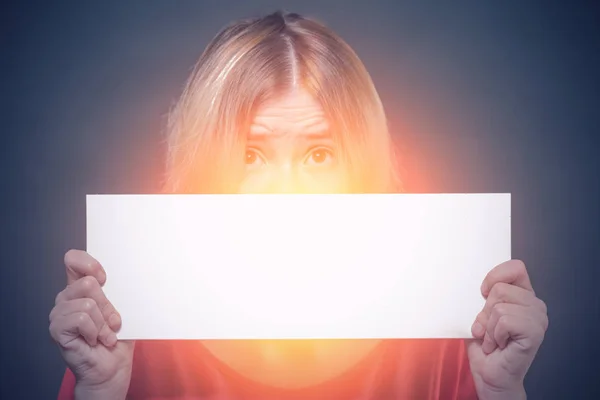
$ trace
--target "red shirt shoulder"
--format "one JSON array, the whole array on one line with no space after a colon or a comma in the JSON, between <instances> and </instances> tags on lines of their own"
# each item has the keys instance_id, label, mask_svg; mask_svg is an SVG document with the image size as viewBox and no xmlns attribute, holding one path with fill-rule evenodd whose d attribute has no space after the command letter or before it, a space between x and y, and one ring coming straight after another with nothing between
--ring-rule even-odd
<instances>
[{"instance_id":1,"label":"red shirt shoulder","mask_svg":"<svg viewBox=\"0 0 600 400\"><path fill-rule=\"evenodd\" d=\"M168 400L198 399L209 400L234 399L250 400L267 398L304 399L319 398L346 399L376 400L393 398L402 399L439 399L460 400L477 399L466 351L464 340L392 340L386 342L377 352L340 378L316 388L286 393L273 391L237 377L225 368L197 342L161 341L141 341L136 344L131 382L127 399ZM67 368L58 396L58 400L70 400L74 398L75 377Z\"/></svg>"},{"instance_id":2,"label":"red shirt shoulder","mask_svg":"<svg viewBox=\"0 0 600 400\"><path fill-rule=\"evenodd\" d=\"M393 341L396 348L389 353L395 358L392 362L394 372L392 374L390 388L391 398L408 399L436 399L463 400L477 399L473 377L470 369L468 357L464 340L419 339L421 340L403 340Z\"/></svg>"}]
</instances>

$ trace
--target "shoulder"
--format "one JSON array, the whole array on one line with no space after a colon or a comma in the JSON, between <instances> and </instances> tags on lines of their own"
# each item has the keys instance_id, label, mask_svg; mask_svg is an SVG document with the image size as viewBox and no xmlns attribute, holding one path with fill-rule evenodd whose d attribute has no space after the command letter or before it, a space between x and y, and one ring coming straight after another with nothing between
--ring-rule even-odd
<instances>
[{"instance_id":1,"label":"shoulder","mask_svg":"<svg viewBox=\"0 0 600 400\"><path fill-rule=\"evenodd\" d=\"M212 359L199 341L166 341L140 341L136 343L134 355L132 375L129 393L132 398L165 397L179 397L193 395L208 399L217 390L215 383L219 381L219 376Z\"/></svg>"},{"instance_id":2,"label":"shoulder","mask_svg":"<svg viewBox=\"0 0 600 400\"><path fill-rule=\"evenodd\" d=\"M464 340L448 339L420 339L418 340L393 340L388 343L388 363L393 371L391 375L391 388L394 397L403 398L413 398L476 399L473 380L471 374Z\"/></svg>"}]
</instances>

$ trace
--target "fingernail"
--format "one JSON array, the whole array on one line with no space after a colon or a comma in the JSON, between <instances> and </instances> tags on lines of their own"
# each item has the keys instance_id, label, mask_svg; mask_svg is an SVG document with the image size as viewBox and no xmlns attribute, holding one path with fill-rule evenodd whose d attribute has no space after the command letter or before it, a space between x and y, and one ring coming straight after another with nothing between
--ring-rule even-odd
<instances>
[{"instance_id":1,"label":"fingernail","mask_svg":"<svg viewBox=\"0 0 600 400\"><path fill-rule=\"evenodd\" d=\"M490 335L486 334L482 345L482 351L483 349L484 353L489 354L495 349L495 346L493 340L488 336Z\"/></svg>"},{"instance_id":2,"label":"fingernail","mask_svg":"<svg viewBox=\"0 0 600 400\"><path fill-rule=\"evenodd\" d=\"M114 346L116 344L117 340L117 338L115 334L114 333L110 333L107 337L107 345L110 347Z\"/></svg>"},{"instance_id":3,"label":"fingernail","mask_svg":"<svg viewBox=\"0 0 600 400\"><path fill-rule=\"evenodd\" d=\"M481 287L481 291L484 296L486 296L488 292L488 289L487 284L488 283L484 282Z\"/></svg>"},{"instance_id":4,"label":"fingernail","mask_svg":"<svg viewBox=\"0 0 600 400\"><path fill-rule=\"evenodd\" d=\"M109 318L108 322L111 329L116 330L119 326L121 322L121 321L120 317L116 314L113 313Z\"/></svg>"},{"instance_id":5,"label":"fingernail","mask_svg":"<svg viewBox=\"0 0 600 400\"><path fill-rule=\"evenodd\" d=\"M482 324L476 321L473 325L472 329L472 333L473 333L475 337L481 337L484 333L484 328Z\"/></svg>"}]
</instances>

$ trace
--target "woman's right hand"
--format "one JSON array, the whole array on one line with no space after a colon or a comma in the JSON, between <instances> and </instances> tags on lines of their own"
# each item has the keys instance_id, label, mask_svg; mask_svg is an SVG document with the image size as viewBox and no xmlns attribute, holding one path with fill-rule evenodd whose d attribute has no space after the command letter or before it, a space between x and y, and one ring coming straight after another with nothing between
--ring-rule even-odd
<instances>
[{"instance_id":1,"label":"woman's right hand","mask_svg":"<svg viewBox=\"0 0 600 400\"><path fill-rule=\"evenodd\" d=\"M125 399L130 384L134 347L134 341L117 341L116 333L121 325L121 317L106 297L102 289L106 279L106 274L100 263L84 251L72 250L65 254L67 287L56 296L55 305L50 314L50 334L59 347L63 358L76 379L75 394L76 398L92 399L97 398Z\"/></svg>"}]
</instances>

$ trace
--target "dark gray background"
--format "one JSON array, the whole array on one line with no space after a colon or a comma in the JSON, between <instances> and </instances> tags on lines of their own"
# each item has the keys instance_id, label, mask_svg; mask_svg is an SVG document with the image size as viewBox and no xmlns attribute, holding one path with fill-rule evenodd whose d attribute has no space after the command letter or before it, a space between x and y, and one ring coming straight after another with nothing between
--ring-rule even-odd
<instances>
[{"instance_id":1,"label":"dark gray background","mask_svg":"<svg viewBox=\"0 0 600 400\"><path fill-rule=\"evenodd\" d=\"M366 63L381 93L395 133L404 150L403 159L407 189L413 192L509 192L513 193L514 257L525 259L539 296L548 302L551 323L547 338L525 382L531 399L600 398L599 377L600 297L598 288L600 256L599 130L600 12L594 3L534 1L472 2L339 1L110 1L94 2L4 2L0 28L2 81L1 178L2 187L1 250L1 397L13 399L54 398L65 367L47 334L48 316L55 295L65 283L61 256L68 248L85 248L85 193L149 193L155 191L163 161L162 130L167 112L202 49L222 25L234 19L282 8L318 17L347 39Z\"/></svg>"}]
</instances>

